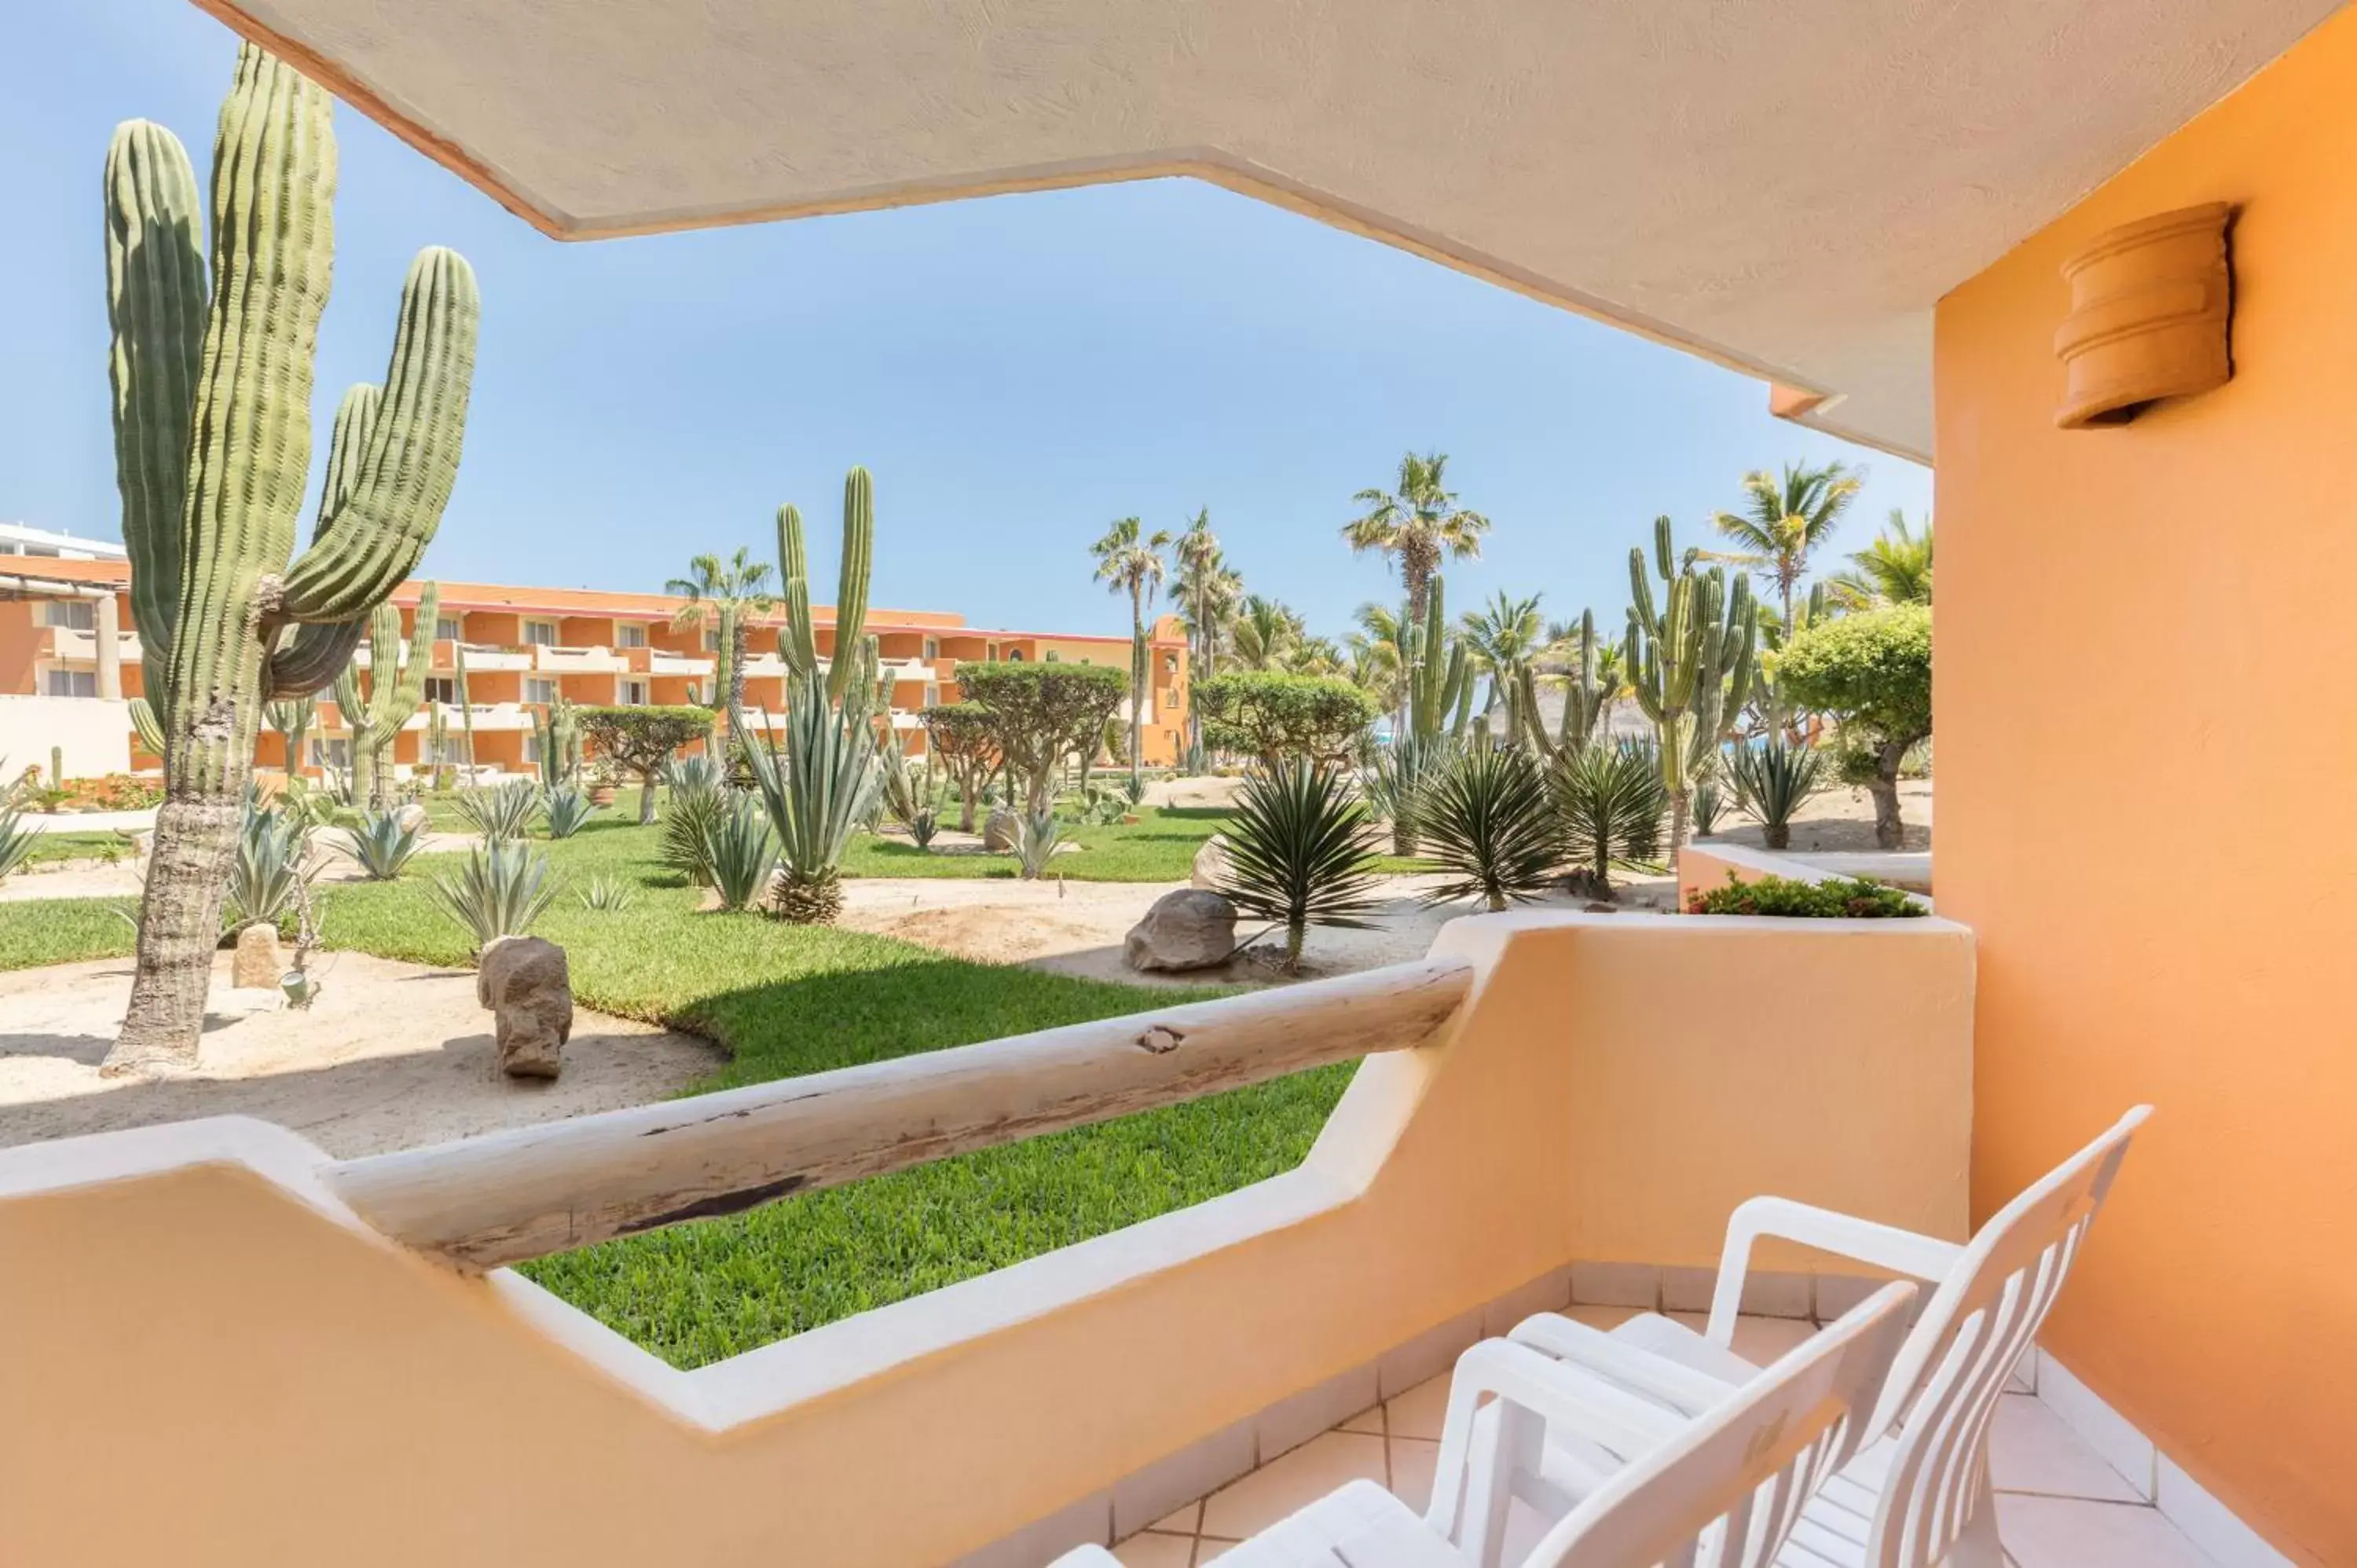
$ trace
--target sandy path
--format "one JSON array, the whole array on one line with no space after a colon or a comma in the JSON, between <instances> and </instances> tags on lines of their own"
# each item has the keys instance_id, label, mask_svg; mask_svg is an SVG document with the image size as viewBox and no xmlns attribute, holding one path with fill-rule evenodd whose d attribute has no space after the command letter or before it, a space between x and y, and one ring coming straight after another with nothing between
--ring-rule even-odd
<instances>
[{"instance_id":1,"label":"sandy path","mask_svg":"<svg viewBox=\"0 0 2357 1568\"><path fill-rule=\"evenodd\" d=\"M230 990L228 953L218 961L199 1074L148 1082L102 1079L97 1071L127 1002L132 963L120 958L0 974L0 1145L218 1114L253 1114L301 1133L338 1157L374 1153L661 1100L716 1069L725 1057L707 1042L578 1009L561 1078L554 1084L518 1082L497 1073L490 1015L475 1003L473 972L438 970L341 951L315 959L323 991L308 1013L276 1010L274 993Z\"/></svg>"},{"instance_id":2,"label":"sandy path","mask_svg":"<svg viewBox=\"0 0 2357 1568\"><path fill-rule=\"evenodd\" d=\"M1835 787L1812 798L1792 822L1791 852L1862 853L1877 851L1872 798L1865 789ZM1927 852L1932 848L1932 784L1930 779L1900 780L1899 790L1906 852ZM1712 838L1751 847L1765 847L1760 827L1738 811L1724 813Z\"/></svg>"}]
</instances>

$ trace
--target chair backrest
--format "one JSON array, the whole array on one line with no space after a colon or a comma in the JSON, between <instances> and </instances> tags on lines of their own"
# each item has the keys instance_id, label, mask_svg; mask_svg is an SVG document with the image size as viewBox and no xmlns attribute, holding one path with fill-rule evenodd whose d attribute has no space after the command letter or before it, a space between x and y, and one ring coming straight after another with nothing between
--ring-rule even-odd
<instances>
[{"instance_id":1,"label":"chair backrest","mask_svg":"<svg viewBox=\"0 0 2357 1568\"><path fill-rule=\"evenodd\" d=\"M1924 1568L1945 1558L1986 1490L1986 1434L2011 1371L2035 1340L2120 1165L2132 1134L2151 1112L2142 1105L2007 1205L1982 1228L1930 1300L1892 1369L1870 1429L1878 1434L1900 1427L1868 1543L1867 1568Z\"/></svg>"},{"instance_id":2,"label":"chair backrest","mask_svg":"<svg viewBox=\"0 0 2357 1568\"><path fill-rule=\"evenodd\" d=\"M1528 1568L1623 1568L1656 1564L1677 1568L1764 1568L1773 1562L1809 1498L1852 1455L1868 1432L1867 1414L1902 1342L1915 1286L1891 1284L1766 1369L1726 1402L1691 1422L1673 1439L1613 1475L1552 1529L1527 1558Z\"/></svg>"}]
</instances>

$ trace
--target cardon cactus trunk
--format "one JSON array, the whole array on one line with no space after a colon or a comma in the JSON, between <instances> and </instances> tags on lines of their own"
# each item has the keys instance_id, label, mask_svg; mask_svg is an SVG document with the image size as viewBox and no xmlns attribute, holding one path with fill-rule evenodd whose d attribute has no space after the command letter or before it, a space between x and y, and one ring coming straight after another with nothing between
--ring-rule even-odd
<instances>
[{"instance_id":1,"label":"cardon cactus trunk","mask_svg":"<svg viewBox=\"0 0 2357 1568\"><path fill-rule=\"evenodd\" d=\"M1624 660L1641 707L1655 727L1663 781L1672 804L1671 852L1674 857L1685 842L1695 783L1716 760L1730 702L1738 707L1750 691L1758 626L1748 577L1738 574L1730 588L1718 567L1698 575L1691 560L1680 564L1674 556L1669 518L1655 522L1655 566L1667 587L1663 607L1657 614L1643 550L1631 549L1631 597Z\"/></svg>"},{"instance_id":2,"label":"cardon cactus trunk","mask_svg":"<svg viewBox=\"0 0 2357 1568\"><path fill-rule=\"evenodd\" d=\"M873 703L877 666L875 641L865 633L874 536L873 484L867 469L856 467L846 476L843 510L843 547L835 607L834 646L823 687L831 706ZM818 675L816 628L811 607L807 556L802 523L798 509L789 504L780 508L777 518L785 624L779 636L779 652L788 670L790 693Z\"/></svg>"},{"instance_id":3,"label":"cardon cactus trunk","mask_svg":"<svg viewBox=\"0 0 2357 1568\"><path fill-rule=\"evenodd\" d=\"M1414 626L1409 640L1412 663L1407 675L1409 735L1419 742L1431 742L1446 733L1461 735L1469 723L1474 682L1468 651L1462 640L1450 635L1446 618L1444 581L1436 574L1425 586L1423 621Z\"/></svg>"},{"instance_id":4,"label":"cardon cactus trunk","mask_svg":"<svg viewBox=\"0 0 2357 1568\"><path fill-rule=\"evenodd\" d=\"M1592 612L1583 610L1580 625L1580 652L1577 674L1566 678L1565 703L1557 733L1550 736L1540 716L1535 675L1527 665L1519 673L1519 691L1512 715L1523 739L1545 761L1576 759L1592 740L1603 716L1607 695L1598 673L1598 646Z\"/></svg>"},{"instance_id":5,"label":"cardon cactus trunk","mask_svg":"<svg viewBox=\"0 0 2357 1568\"><path fill-rule=\"evenodd\" d=\"M392 806L393 750L398 733L419 710L431 658L438 604L438 585L425 585L411 631L404 644L398 608L389 602L377 605L369 616L370 674L367 694L362 697L357 664L348 665L332 690L350 736L355 802L382 811Z\"/></svg>"},{"instance_id":6,"label":"cardon cactus trunk","mask_svg":"<svg viewBox=\"0 0 2357 1568\"><path fill-rule=\"evenodd\" d=\"M257 725L267 700L316 691L348 661L364 619L412 570L436 528L456 477L472 371L479 302L471 270L452 252L429 248L414 261L404 285L385 387L348 397L312 538L290 564L310 455L309 409L316 332L330 284L335 149L328 94L251 44L242 49L213 153L210 287L196 180L183 147L166 129L140 121L118 128L109 150L103 188L113 421L133 601L167 776L139 924L136 974L123 1031L105 1065L111 1074L193 1061Z\"/></svg>"},{"instance_id":7,"label":"cardon cactus trunk","mask_svg":"<svg viewBox=\"0 0 2357 1568\"><path fill-rule=\"evenodd\" d=\"M537 767L544 788L552 790L573 781L580 772L582 756L579 725L572 703L560 693L544 713L536 712L533 714L537 753Z\"/></svg>"}]
</instances>

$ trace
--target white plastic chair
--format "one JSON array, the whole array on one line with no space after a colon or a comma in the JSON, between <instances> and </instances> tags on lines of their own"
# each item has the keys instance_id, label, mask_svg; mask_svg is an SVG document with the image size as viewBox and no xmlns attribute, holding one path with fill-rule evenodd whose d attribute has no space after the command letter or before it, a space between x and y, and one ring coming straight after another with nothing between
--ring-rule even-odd
<instances>
[{"instance_id":1,"label":"white plastic chair","mask_svg":"<svg viewBox=\"0 0 2357 1568\"><path fill-rule=\"evenodd\" d=\"M1988 1473L1988 1432L2009 1374L2034 1341L2148 1106L2141 1106L1999 1210L1964 1247L1772 1197L1746 1201L1731 1218L1707 1326L1702 1335L1656 1314L1636 1317L1606 1334L1555 1314L1539 1315L1516 1326L1511 1339L1637 1391L1648 1401L1684 1413L1708 1408L1727 1387L1761 1374L1730 1349L1750 1252L1758 1238L1774 1235L1938 1284L1900 1352L1867 1427L1870 1444L1812 1501L1778 1563L1792 1568L2001 1568ZM1535 1482L1523 1478L1523 1495L1538 1507L1558 1510L1576 1502L1593 1482L1587 1433L1567 1420L1550 1427L1549 1454Z\"/></svg>"},{"instance_id":2,"label":"white plastic chair","mask_svg":"<svg viewBox=\"0 0 2357 1568\"><path fill-rule=\"evenodd\" d=\"M1512 1479L1541 1463L1545 1433L1560 1425L1578 1427L1610 1472L1522 1559L1523 1568L1767 1568L1817 1486L1838 1470L1859 1444L1865 1417L1898 1351L1915 1286L1893 1283L1737 1390L1720 1387L1716 1406L1691 1419L1523 1346L1498 1339L1474 1346L1456 1365L1431 1508L1422 1518L1372 1482L1353 1481L1225 1552L1230 1568L1498 1568ZM1116 1558L1091 1545L1059 1557L1053 1568L1115 1568Z\"/></svg>"}]
</instances>

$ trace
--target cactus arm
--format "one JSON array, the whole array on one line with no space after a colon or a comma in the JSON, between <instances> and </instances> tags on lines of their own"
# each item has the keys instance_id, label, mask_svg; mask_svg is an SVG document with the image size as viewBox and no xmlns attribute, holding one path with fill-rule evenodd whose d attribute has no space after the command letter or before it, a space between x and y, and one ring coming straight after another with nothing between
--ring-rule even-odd
<instances>
[{"instance_id":1,"label":"cactus arm","mask_svg":"<svg viewBox=\"0 0 2357 1568\"><path fill-rule=\"evenodd\" d=\"M104 178L105 245L111 344L109 364L123 534L132 568L132 608L143 646L150 692L168 713L167 672L178 611L189 418L204 340L208 295L197 183L185 149L167 129L136 120L118 127L109 146Z\"/></svg>"},{"instance_id":2,"label":"cactus arm","mask_svg":"<svg viewBox=\"0 0 2357 1568\"><path fill-rule=\"evenodd\" d=\"M390 367L365 448L340 503L326 515L314 540L285 575L276 614L296 621L349 620L388 596L412 572L438 527L455 482L463 443L479 316L479 297L472 269L455 252L430 246L414 260L405 279Z\"/></svg>"},{"instance_id":3,"label":"cactus arm","mask_svg":"<svg viewBox=\"0 0 2357 1568\"><path fill-rule=\"evenodd\" d=\"M1632 627L1642 629L1648 637L1659 637L1660 622L1657 616L1643 551L1633 547L1630 553L1630 570L1631 598L1630 612Z\"/></svg>"},{"instance_id":4,"label":"cactus arm","mask_svg":"<svg viewBox=\"0 0 2357 1568\"><path fill-rule=\"evenodd\" d=\"M778 638L779 653L793 677L806 680L816 673L817 654L809 597L807 559L802 520L798 509L790 504L780 506L777 518L785 620Z\"/></svg>"},{"instance_id":5,"label":"cactus arm","mask_svg":"<svg viewBox=\"0 0 2357 1568\"><path fill-rule=\"evenodd\" d=\"M160 759L165 756L166 746L165 732L151 703L144 697L132 697L127 703L130 718L145 749Z\"/></svg>"},{"instance_id":6,"label":"cactus arm","mask_svg":"<svg viewBox=\"0 0 2357 1568\"><path fill-rule=\"evenodd\" d=\"M856 467L846 475L844 503L844 541L835 611L835 656L828 675L829 699L840 705L850 687L852 672L845 654L861 645L871 570L874 527L872 479L866 468Z\"/></svg>"},{"instance_id":7,"label":"cactus arm","mask_svg":"<svg viewBox=\"0 0 2357 1568\"><path fill-rule=\"evenodd\" d=\"M265 700L275 700L308 694L328 682L350 660L366 627L362 618L355 617L347 621L302 624L280 636L264 673ZM334 420L325 480L314 530L315 540L352 489L382 403L381 389L371 383L356 383L344 393Z\"/></svg>"}]
</instances>

